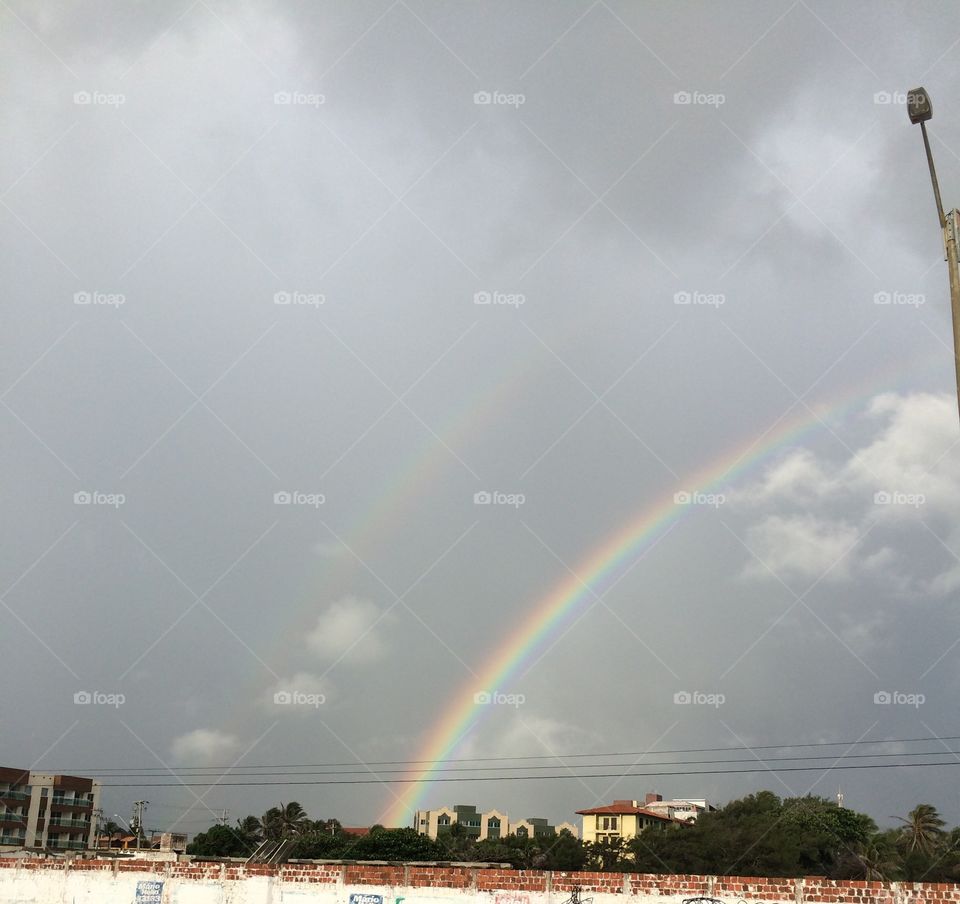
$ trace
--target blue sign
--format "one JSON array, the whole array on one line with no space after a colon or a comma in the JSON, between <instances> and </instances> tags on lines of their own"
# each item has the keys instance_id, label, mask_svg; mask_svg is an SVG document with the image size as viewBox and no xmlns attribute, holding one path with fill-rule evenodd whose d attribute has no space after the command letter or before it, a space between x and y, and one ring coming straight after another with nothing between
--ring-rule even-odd
<instances>
[{"instance_id":1,"label":"blue sign","mask_svg":"<svg viewBox=\"0 0 960 904\"><path fill-rule=\"evenodd\" d=\"M163 881L138 881L136 889L136 893L135 900L136 904L161 904L162 900L163 885Z\"/></svg>"},{"instance_id":2,"label":"blue sign","mask_svg":"<svg viewBox=\"0 0 960 904\"><path fill-rule=\"evenodd\" d=\"M381 895L373 894L350 894L349 899L349 904L383 904L383 898Z\"/></svg>"}]
</instances>

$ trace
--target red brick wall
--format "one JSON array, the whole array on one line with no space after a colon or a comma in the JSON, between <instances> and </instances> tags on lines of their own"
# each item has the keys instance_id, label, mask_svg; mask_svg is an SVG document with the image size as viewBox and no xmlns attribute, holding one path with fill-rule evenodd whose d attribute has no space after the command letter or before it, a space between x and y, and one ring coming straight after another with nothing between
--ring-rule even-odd
<instances>
[{"instance_id":1,"label":"red brick wall","mask_svg":"<svg viewBox=\"0 0 960 904\"><path fill-rule=\"evenodd\" d=\"M594 872L549 872L528 870L488 869L465 866L427 866L413 863L404 865L296 863L274 866L211 862L175 863L124 860L52 860L0 858L0 869L101 871L149 873L182 881L237 881L249 876L274 876L281 882L355 886L444 888L491 893L491 904L531 904L529 896L550 891L561 901L578 888L586 895L594 893L679 897L712 896L729 900L811 902L830 904L960 904L960 885L850 881L835 881L820 877L797 879L630 874Z\"/></svg>"}]
</instances>

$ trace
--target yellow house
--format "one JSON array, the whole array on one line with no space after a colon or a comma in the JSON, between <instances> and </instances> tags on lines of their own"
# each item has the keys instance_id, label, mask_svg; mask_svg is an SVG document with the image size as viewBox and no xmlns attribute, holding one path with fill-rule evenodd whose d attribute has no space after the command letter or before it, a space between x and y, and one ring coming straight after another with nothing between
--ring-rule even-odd
<instances>
[{"instance_id":1,"label":"yellow house","mask_svg":"<svg viewBox=\"0 0 960 904\"><path fill-rule=\"evenodd\" d=\"M584 819L581 837L584 842L602 842L608 839L631 839L650 826L665 829L678 823L676 819L647 809L634 800L615 800L613 804L584 810L576 811Z\"/></svg>"}]
</instances>

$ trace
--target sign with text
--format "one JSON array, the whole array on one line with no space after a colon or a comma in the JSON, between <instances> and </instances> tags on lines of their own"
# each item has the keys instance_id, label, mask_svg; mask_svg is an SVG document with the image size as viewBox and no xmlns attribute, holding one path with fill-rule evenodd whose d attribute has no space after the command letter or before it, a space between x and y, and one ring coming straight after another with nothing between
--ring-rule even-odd
<instances>
[{"instance_id":1,"label":"sign with text","mask_svg":"<svg viewBox=\"0 0 960 904\"><path fill-rule=\"evenodd\" d=\"M136 889L135 904L162 904L163 881L138 881Z\"/></svg>"},{"instance_id":2,"label":"sign with text","mask_svg":"<svg viewBox=\"0 0 960 904\"><path fill-rule=\"evenodd\" d=\"M349 895L349 904L383 904L383 899L382 895L361 893L354 893Z\"/></svg>"}]
</instances>

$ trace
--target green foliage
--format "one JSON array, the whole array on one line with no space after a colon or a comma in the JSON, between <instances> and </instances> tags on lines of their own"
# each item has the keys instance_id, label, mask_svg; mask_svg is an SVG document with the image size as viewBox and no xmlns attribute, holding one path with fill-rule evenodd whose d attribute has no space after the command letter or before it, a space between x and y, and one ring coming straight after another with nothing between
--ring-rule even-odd
<instances>
[{"instance_id":1,"label":"green foliage","mask_svg":"<svg viewBox=\"0 0 960 904\"><path fill-rule=\"evenodd\" d=\"M196 837L187 852L200 856L248 856L263 838L290 839L290 858L407 861L452 861L508 863L517 868L573 871L585 868L615 871L785 877L824 875L839 879L894 880L937 882L960 882L960 827L949 831L934 806L922 803L903 818L901 827L879 831L870 817L815 796L782 799L768 790L733 801L715 812L701 814L697 822L663 829L650 828L628 843L618 839L585 844L565 830L556 836L532 837L508 836L480 841L456 823L435 841L411 828L389 829L377 824L363 837L345 833L336 819L311 820L297 802L270 809L261 819L251 816L238 820L237 827L215 826Z\"/></svg>"},{"instance_id":2,"label":"green foliage","mask_svg":"<svg viewBox=\"0 0 960 904\"><path fill-rule=\"evenodd\" d=\"M362 836L353 836L341 832L333 833L308 831L295 838L288 857L302 859L337 859L415 861L424 861L448 859L441 845L411 828L389 829L379 827L378 831Z\"/></svg>"},{"instance_id":3,"label":"green foliage","mask_svg":"<svg viewBox=\"0 0 960 904\"><path fill-rule=\"evenodd\" d=\"M200 856L215 857L249 856L255 848L238 830L229 826L215 825L206 831L195 836L193 840L186 849L186 853Z\"/></svg>"}]
</instances>

